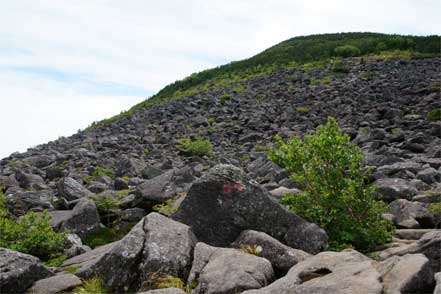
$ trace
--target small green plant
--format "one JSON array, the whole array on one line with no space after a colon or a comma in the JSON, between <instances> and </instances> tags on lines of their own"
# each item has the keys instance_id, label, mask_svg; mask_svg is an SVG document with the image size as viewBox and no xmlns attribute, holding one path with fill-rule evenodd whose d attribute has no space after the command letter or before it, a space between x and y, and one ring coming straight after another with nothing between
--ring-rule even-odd
<instances>
[{"instance_id":1,"label":"small green plant","mask_svg":"<svg viewBox=\"0 0 441 294\"><path fill-rule=\"evenodd\" d=\"M43 264L48 267L57 267L61 265L67 258L68 257L62 254L58 254L47 261Z\"/></svg>"},{"instance_id":2,"label":"small green plant","mask_svg":"<svg viewBox=\"0 0 441 294\"><path fill-rule=\"evenodd\" d=\"M97 209L100 214L101 215L105 215L109 213L118 209L120 204L122 202L113 198L109 195L100 194L96 194L88 197L93 200L95 202Z\"/></svg>"},{"instance_id":3,"label":"small green plant","mask_svg":"<svg viewBox=\"0 0 441 294\"><path fill-rule=\"evenodd\" d=\"M80 269L80 266L78 265L71 265L73 266L68 266L63 268L63 270L69 273L74 274Z\"/></svg>"},{"instance_id":4,"label":"small green plant","mask_svg":"<svg viewBox=\"0 0 441 294\"><path fill-rule=\"evenodd\" d=\"M121 236L113 229L111 228L104 227L102 228L101 228L95 232L89 234L84 238L83 243L84 244L92 248L94 248L119 240Z\"/></svg>"},{"instance_id":5,"label":"small green plant","mask_svg":"<svg viewBox=\"0 0 441 294\"><path fill-rule=\"evenodd\" d=\"M441 120L441 108L436 108L438 109L434 109L427 114L427 120L432 121L437 121Z\"/></svg>"},{"instance_id":6,"label":"small green plant","mask_svg":"<svg viewBox=\"0 0 441 294\"><path fill-rule=\"evenodd\" d=\"M129 176L123 176L121 179L124 181L128 182L130 180Z\"/></svg>"},{"instance_id":7,"label":"small green plant","mask_svg":"<svg viewBox=\"0 0 441 294\"><path fill-rule=\"evenodd\" d=\"M6 207L6 198L0 191L0 247L7 248L36 256L43 260L48 260L63 252L65 239L67 234L54 232L51 226L49 213L45 212L41 213L30 212L17 220L11 219Z\"/></svg>"},{"instance_id":8,"label":"small green plant","mask_svg":"<svg viewBox=\"0 0 441 294\"><path fill-rule=\"evenodd\" d=\"M171 199L166 200L164 203L154 205L152 209L155 211L160 213L166 216L170 216L171 215L177 211L178 207L175 207L174 204L177 198L179 198L179 196L178 196Z\"/></svg>"},{"instance_id":9,"label":"small green plant","mask_svg":"<svg viewBox=\"0 0 441 294\"><path fill-rule=\"evenodd\" d=\"M382 217L385 207L384 203L375 199L375 190L373 186L367 184L368 172L365 168L363 153L359 147L351 142L349 136L341 132L335 119L328 117L328 122L324 125L318 127L316 133L312 135L306 135L303 140L297 137L293 137L285 143L280 137L276 136L278 146L270 150L269 156L271 160L284 167L294 181L302 186L302 192L294 195L289 195L283 198L283 204L288 205L292 211L302 217L319 225L326 230L330 239L331 248L339 250L351 245L362 251L367 251L378 245L390 241L393 234L393 225Z\"/></svg>"},{"instance_id":10,"label":"small green plant","mask_svg":"<svg viewBox=\"0 0 441 294\"><path fill-rule=\"evenodd\" d=\"M143 149L144 153L145 154L149 154L150 150L148 147L146 147Z\"/></svg>"},{"instance_id":11,"label":"small green plant","mask_svg":"<svg viewBox=\"0 0 441 294\"><path fill-rule=\"evenodd\" d=\"M220 103L223 105L225 105L226 101L230 100L233 97L229 94L226 93L224 94L221 96L220 96L219 100L220 98Z\"/></svg>"},{"instance_id":12,"label":"small green plant","mask_svg":"<svg viewBox=\"0 0 441 294\"><path fill-rule=\"evenodd\" d=\"M309 112L310 111L308 107L300 106L298 107L296 107L296 111L300 113L303 113L304 114Z\"/></svg>"},{"instance_id":13,"label":"small green plant","mask_svg":"<svg viewBox=\"0 0 441 294\"><path fill-rule=\"evenodd\" d=\"M198 139L192 140L189 138L181 138L179 141L178 148L185 152L187 154L191 156L198 156L200 157L205 156L209 156L211 155L213 151L213 147L212 143L208 140L202 140Z\"/></svg>"},{"instance_id":14,"label":"small green plant","mask_svg":"<svg viewBox=\"0 0 441 294\"><path fill-rule=\"evenodd\" d=\"M120 197L125 197L129 195L131 191L130 189L124 189L126 190L121 190L116 192L116 194ZM118 205L120 204L119 202Z\"/></svg>"},{"instance_id":15,"label":"small green plant","mask_svg":"<svg viewBox=\"0 0 441 294\"><path fill-rule=\"evenodd\" d=\"M115 175L112 169L103 167L101 166L96 166L94 170L91 175L92 177L96 178L100 176L108 176L113 179L115 178Z\"/></svg>"},{"instance_id":16,"label":"small green plant","mask_svg":"<svg viewBox=\"0 0 441 294\"><path fill-rule=\"evenodd\" d=\"M337 73L342 73L346 74L350 72L350 69L344 65L341 61L337 61L339 62L335 62L332 68L332 72Z\"/></svg>"},{"instance_id":17,"label":"small green plant","mask_svg":"<svg viewBox=\"0 0 441 294\"><path fill-rule=\"evenodd\" d=\"M343 46L339 46L334 49L334 51L336 55L344 58L348 57L359 56L360 54L360 50L358 47L350 45L345 45Z\"/></svg>"},{"instance_id":18,"label":"small green plant","mask_svg":"<svg viewBox=\"0 0 441 294\"><path fill-rule=\"evenodd\" d=\"M268 152L271 148L267 146L257 145L255 146L254 147L254 151L259 152Z\"/></svg>"},{"instance_id":19,"label":"small green plant","mask_svg":"<svg viewBox=\"0 0 441 294\"><path fill-rule=\"evenodd\" d=\"M106 294L107 292L104 287L104 285L101 279L97 278L92 278L85 281L84 281L83 285L76 288L72 291L72 294Z\"/></svg>"},{"instance_id":20,"label":"small green plant","mask_svg":"<svg viewBox=\"0 0 441 294\"><path fill-rule=\"evenodd\" d=\"M181 278L169 275L164 274L159 272L155 272L149 274L148 278L143 284L141 288L143 291L146 290L157 289L176 288L182 290L187 294L190 294L192 289L197 288L197 283L193 283L192 285L187 285Z\"/></svg>"},{"instance_id":21,"label":"small green plant","mask_svg":"<svg viewBox=\"0 0 441 294\"><path fill-rule=\"evenodd\" d=\"M12 161L7 164L8 167L15 168L21 168L28 167L31 165L27 162L19 161Z\"/></svg>"},{"instance_id":22,"label":"small green plant","mask_svg":"<svg viewBox=\"0 0 441 294\"><path fill-rule=\"evenodd\" d=\"M236 93L241 93L247 90L248 89L244 86L242 85L238 85L234 87L233 90Z\"/></svg>"},{"instance_id":23,"label":"small green plant","mask_svg":"<svg viewBox=\"0 0 441 294\"><path fill-rule=\"evenodd\" d=\"M379 75L378 72L364 72L360 74L359 77L365 79L371 79Z\"/></svg>"},{"instance_id":24,"label":"small green plant","mask_svg":"<svg viewBox=\"0 0 441 294\"><path fill-rule=\"evenodd\" d=\"M263 250L261 246L257 245L241 245L240 248L241 251L245 253L250 254L257 256L261 256Z\"/></svg>"},{"instance_id":25,"label":"small green plant","mask_svg":"<svg viewBox=\"0 0 441 294\"><path fill-rule=\"evenodd\" d=\"M212 117L211 116L208 120L208 122L211 126L212 125L216 123L216 118Z\"/></svg>"},{"instance_id":26,"label":"small green plant","mask_svg":"<svg viewBox=\"0 0 441 294\"><path fill-rule=\"evenodd\" d=\"M245 153L240 157L240 161L242 162L246 162L250 160L250 158L249 154Z\"/></svg>"}]
</instances>

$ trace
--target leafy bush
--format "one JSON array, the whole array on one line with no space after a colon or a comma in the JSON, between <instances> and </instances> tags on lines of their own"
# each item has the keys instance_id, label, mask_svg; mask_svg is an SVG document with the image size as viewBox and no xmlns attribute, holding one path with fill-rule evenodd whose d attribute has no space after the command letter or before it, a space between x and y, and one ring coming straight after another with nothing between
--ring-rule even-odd
<instances>
[{"instance_id":1,"label":"leafy bush","mask_svg":"<svg viewBox=\"0 0 441 294\"><path fill-rule=\"evenodd\" d=\"M92 177L96 178L100 176L108 176L113 179L115 178L115 175L113 170L109 168L106 168L101 166L97 166L92 173Z\"/></svg>"},{"instance_id":2,"label":"leafy bush","mask_svg":"<svg viewBox=\"0 0 441 294\"><path fill-rule=\"evenodd\" d=\"M350 69L347 67L340 61L341 62L335 62L332 68L332 72L337 73L345 73L345 74L350 72Z\"/></svg>"},{"instance_id":3,"label":"leafy bush","mask_svg":"<svg viewBox=\"0 0 441 294\"><path fill-rule=\"evenodd\" d=\"M385 208L385 203L376 200L374 186L366 184L368 174L365 168L363 154L360 148L350 142L349 136L341 133L336 120L328 117L328 122L324 125L318 127L315 135L306 135L303 140L297 137L293 137L285 143L279 136L275 138L279 146L270 150L270 159L284 167L294 181L302 186L303 191L295 195L289 195L283 198L283 203L289 206L292 211L302 217L319 225L326 230L329 236L331 248L336 249L352 246L362 251L371 250L375 245L387 243L391 239L393 232L392 224L386 220L381 215Z\"/></svg>"},{"instance_id":4,"label":"leafy bush","mask_svg":"<svg viewBox=\"0 0 441 294\"><path fill-rule=\"evenodd\" d=\"M79 286L72 291L73 294L104 294L108 292L105 290L103 282L98 278L92 278L90 279L85 281L82 286Z\"/></svg>"},{"instance_id":5,"label":"leafy bush","mask_svg":"<svg viewBox=\"0 0 441 294\"><path fill-rule=\"evenodd\" d=\"M48 267L57 267L61 265L67 258L68 257L62 254L57 254L59 255L54 256L50 259L48 261L44 262L44 265Z\"/></svg>"},{"instance_id":6,"label":"leafy bush","mask_svg":"<svg viewBox=\"0 0 441 294\"><path fill-rule=\"evenodd\" d=\"M342 45L344 46L339 46L334 49L334 51L336 55L344 58L348 57L359 56L361 53L360 49L358 47L351 45Z\"/></svg>"},{"instance_id":7,"label":"leafy bush","mask_svg":"<svg viewBox=\"0 0 441 294\"><path fill-rule=\"evenodd\" d=\"M438 109L435 109L431 111L427 114L427 119L431 121L437 121L441 120L441 108L436 108Z\"/></svg>"},{"instance_id":8,"label":"leafy bush","mask_svg":"<svg viewBox=\"0 0 441 294\"><path fill-rule=\"evenodd\" d=\"M220 102L223 106L224 105L226 101L230 100L232 97L230 94L223 94L220 98Z\"/></svg>"},{"instance_id":9,"label":"leafy bush","mask_svg":"<svg viewBox=\"0 0 441 294\"><path fill-rule=\"evenodd\" d=\"M307 113L309 112L309 108L308 107L300 106L298 107L296 107L296 111L300 113Z\"/></svg>"},{"instance_id":10,"label":"leafy bush","mask_svg":"<svg viewBox=\"0 0 441 294\"><path fill-rule=\"evenodd\" d=\"M208 140L203 140L195 139L197 140L192 140L189 138L181 138L179 141L178 149L179 148L186 153L191 156L203 156L207 155L207 156L211 155L213 151L213 147L212 143Z\"/></svg>"},{"instance_id":11,"label":"leafy bush","mask_svg":"<svg viewBox=\"0 0 441 294\"><path fill-rule=\"evenodd\" d=\"M0 192L0 247L7 248L36 256L43 260L47 260L56 256L63 251L66 238L66 233L55 233L50 224L50 217L47 212L39 213L31 212L15 221L10 217L6 208L6 200L3 194Z\"/></svg>"}]
</instances>

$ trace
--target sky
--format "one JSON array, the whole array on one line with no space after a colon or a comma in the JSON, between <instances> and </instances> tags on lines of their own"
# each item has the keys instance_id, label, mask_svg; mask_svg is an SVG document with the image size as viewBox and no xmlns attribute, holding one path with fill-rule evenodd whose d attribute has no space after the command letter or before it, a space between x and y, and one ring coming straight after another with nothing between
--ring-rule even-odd
<instances>
[{"instance_id":1,"label":"sky","mask_svg":"<svg viewBox=\"0 0 441 294\"><path fill-rule=\"evenodd\" d=\"M292 37L310 34L361 31L421 35L440 34L441 24L439 20L441 0L370 0L366 1L318 0L175 0L162 1L142 0L0 0L0 158L55 139L73 134L86 127L92 122L115 115L152 95L171 82L184 78L194 72L252 56L269 47Z\"/></svg>"}]
</instances>

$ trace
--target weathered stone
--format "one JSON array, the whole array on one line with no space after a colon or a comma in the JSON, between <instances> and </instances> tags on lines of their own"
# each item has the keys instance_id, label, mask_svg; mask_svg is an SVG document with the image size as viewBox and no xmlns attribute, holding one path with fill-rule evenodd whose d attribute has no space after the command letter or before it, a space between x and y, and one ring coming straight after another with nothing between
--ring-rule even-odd
<instances>
[{"instance_id":1,"label":"weathered stone","mask_svg":"<svg viewBox=\"0 0 441 294\"><path fill-rule=\"evenodd\" d=\"M260 246L262 250L261 256L270 261L275 270L278 270L282 272L286 272L293 266L299 262L311 256L311 255L301 250L291 248L283 244L265 233L249 230L242 232L236 241L231 245L236 248L240 248L243 246Z\"/></svg>"},{"instance_id":2,"label":"weathered stone","mask_svg":"<svg viewBox=\"0 0 441 294\"><path fill-rule=\"evenodd\" d=\"M65 178L64 178L58 182L58 193L62 196L68 201L70 201L78 199L87 196L92 195L92 193L75 180L73 178L67 177Z\"/></svg>"},{"instance_id":3,"label":"weathered stone","mask_svg":"<svg viewBox=\"0 0 441 294\"><path fill-rule=\"evenodd\" d=\"M417 202L413 202L403 199L397 199L389 204L387 212L394 215L394 223L400 228L414 229L419 228L433 228L435 225L435 221L433 215L421 204Z\"/></svg>"},{"instance_id":4,"label":"weathered stone","mask_svg":"<svg viewBox=\"0 0 441 294\"><path fill-rule=\"evenodd\" d=\"M24 293L36 281L47 277L51 275L51 273L47 268L43 266L38 258L30 255L21 253L0 247L0 293Z\"/></svg>"},{"instance_id":5,"label":"weathered stone","mask_svg":"<svg viewBox=\"0 0 441 294\"><path fill-rule=\"evenodd\" d=\"M376 266L381 275L385 293L429 293L433 288L433 273L428 259L422 254L407 254L403 256L394 256Z\"/></svg>"},{"instance_id":6,"label":"weathered stone","mask_svg":"<svg viewBox=\"0 0 441 294\"><path fill-rule=\"evenodd\" d=\"M316 253L326 248L327 244L327 234L315 224L310 223L291 213L272 199L268 192L261 187L248 181L240 169L230 165L218 165L210 170L207 174L193 184L179 209L172 217L177 220L191 226L199 240L215 246L226 246L235 240L243 230L251 229L264 232L268 234L293 248L300 249L310 253Z\"/></svg>"},{"instance_id":7,"label":"weathered stone","mask_svg":"<svg viewBox=\"0 0 441 294\"><path fill-rule=\"evenodd\" d=\"M295 188L294 188L279 187L275 189L270 191L270 193L274 198L279 199L289 194L296 194L301 192L299 189Z\"/></svg>"},{"instance_id":8,"label":"weathered stone","mask_svg":"<svg viewBox=\"0 0 441 294\"><path fill-rule=\"evenodd\" d=\"M435 277L436 286L433 294L441 294L441 272L437 272L439 273L436 273L434 277Z\"/></svg>"},{"instance_id":9,"label":"weathered stone","mask_svg":"<svg viewBox=\"0 0 441 294\"><path fill-rule=\"evenodd\" d=\"M78 286L82 285L82 281L76 276L72 274L68 273L62 273L55 276L40 280L34 283L32 287L28 291L29 293L36 294L51 294L66 293Z\"/></svg>"},{"instance_id":10,"label":"weathered stone","mask_svg":"<svg viewBox=\"0 0 441 294\"><path fill-rule=\"evenodd\" d=\"M74 206L73 210L67 210L53 211L49 212L51 219L51 223L52 227L59 231L68 231L76 234L83 238L89 234L98 230L100 226L100 220L95 203L91 199L83 198Z\"/></svg>"},{"instance_id":11,"label":"weathered stone","mask_svg":"<svg viewBox=\"0 0 441 294\"><path fill-rule=\"evenodd\" d=\"M199 242L196 246L194 256L194 263L189 277L188 284L197 283L197 286L193 294L212 294L216 293L220 294L237 293L249 289L257 289L267 285L274 279L274 273L270 262L266 259L242 252L236 249L218 248Z\"/></svg>"},{"instance_id":12,"label":"weathered stone","mask_svg":"<svg viewBox=\"0 0 441 294\"><path fill-rule=\"evenodd\" d=\"M141 280L146 280L152 274L158 274L158 273L170 275L186 279L190 270L192 259L193 250L197 241L190 227L172 220L157 213L151 213L145 218L144 229L146 235L146 239L142 253L142 259L139 267L139 271L141 276Z\"/></svg>"},{"instance_id":13,"label":"weathered stone","mask_svg":"<svg viewBox=\"0 0 441 294\"><path fill-rule=\"evenodd\" d=\"M434 168L430 167L422 170L416 175L417 179L419 179L430 185L431 184L441 181L441 173Z\"/></svg>"},{"instance_id":14,"label":"weathered stone","mask_svg":"<svg viewBox=\"0 0 441 294\"><path fill-rule=\"evenodd\" d=\"M376 181L375 183L378 192L381 198L385 201L390 202L397 199L406 199L410 200L417 192L417 190L409 184L409 182L405 180L397 178L383 178Z\"/></svg>"},{"instance_id":15,"label":"weathered stone","mask_svg":"<svg viewBox=\"0 0 441 294\"><path fill-rule=\"evenodd\" d=\"M323 252L318 254L299 263L290 269L286 276L276 281L268 286L258 290L245 291L243 294L293 294L316 293L338 293L345 294L360 293L381 294L383 286L380 281L380 273L374 268L372 260L353 250L346 250L341 252Z\"/></svg>"},{"instance_id":16,"label":"weathered stone","mask_svg":"<svg viewBox=\"0 0 441 294\"><path fill-rule=\"evenodd\" d=\"M73 266L79 267L75 275L85 279L97 276L101 278L108 289L115 292L137 291L147 279L151 273L177 276L185 279L190 269L193 249L196 242L195 237L188 226L176 222L156 213L151 213L135 225L132 229L122 240L100 247L81 255L76 256L64 262L62 267Z\"/></svg>"},{"instance_id":17,"label":"weathered stone","mask_svg":"<svg viewBox=\"0 0 441 294\"><path fill-rule=\"evenodd\" d=\"M16 216L20 216L25 214L29 211L35 211L40 212L46 209L51 210L54 208L51 202L54 196L51 190L42 190L41 191L19 192L12 194L7 195L7 205L10 212Z\"/></svg>"}]
</instances>

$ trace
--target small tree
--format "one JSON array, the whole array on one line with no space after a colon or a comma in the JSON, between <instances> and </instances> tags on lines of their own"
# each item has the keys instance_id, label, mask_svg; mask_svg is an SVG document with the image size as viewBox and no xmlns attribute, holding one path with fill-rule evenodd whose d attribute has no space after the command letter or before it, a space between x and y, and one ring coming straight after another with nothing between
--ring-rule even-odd
<instances>
[{"instance_id":1,"label":"small tree","mask_svg":"<svg viewBox=\"0 0 441 294\"><path fill-rule=\"evenodd\" d=\"M339 46L334 49L335 54L338 56L340 56L345 58L347 57L358 56L362 53L360 53L360 49L358 47L351 45L346 45L342 46Z\"/></svg>"},{"instance_id":2,"label":"small tree","mask_svg":"<svg viewBox=\"0 0 441 294\"><path fill-rule=\"evenodd\" d=\"M385 206L383 202L375 200L375 191L373 186L367 184L367 172L365 167L363 154L360 148L351 142L349 136L341 133L336 120L328 117L328 122L324 125L318 127L315 135L306 135L303 140L297 137L293 137L285 143L280 137L276 136L278 147L271 149L269 154L271 160L284 167L291 175L292 179L304 188L301 193L284 197L281 201L290 207L293 212L306 219L316 223L326 230L329 236L331 249L341 249L350 246L366 251L371 249L376 245L385 243L390 240L393 233L393 228L391 223L382 218L381 214L384 210Z\"/></svg>"}]
</instances>

